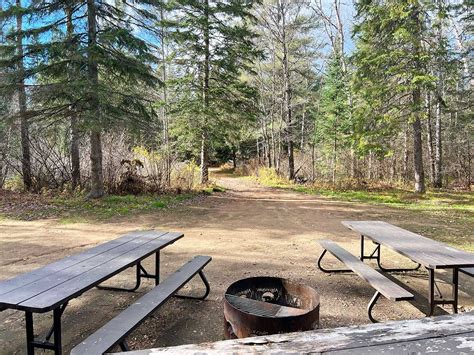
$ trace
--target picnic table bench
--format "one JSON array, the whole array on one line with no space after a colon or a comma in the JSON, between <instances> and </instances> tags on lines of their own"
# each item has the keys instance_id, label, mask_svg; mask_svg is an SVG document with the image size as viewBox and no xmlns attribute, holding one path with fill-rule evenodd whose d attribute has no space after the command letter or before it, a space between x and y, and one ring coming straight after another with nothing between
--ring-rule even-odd
<instances>
[{"instance_id":1,"label":"picnic table bench","mask_svg":"<svg viewBox=\"0 0 474 355\"><path fill-rule=\"evenodd\" d=\"M172 296L183 298L205 299L211 290L202 270L211 261L211 257L205 256L196 256L151 291L140 298L130 306L82 342L71 350L71 355L101 355L109 350L113 347L118 344L123 351L129 350L128 346L126 342L126 337L144 321L148 316L162 305ZM205 285L206 289L204 295L200 296L178 295L176 294L187 282L193 278L198 273Z\"/></svg>"},{"instance_id":2,"label":"picnic table bench","mask_svg":"<svg viewBox=\"0 0 474 355\"><path fill-rule=\"evenodd\" d=\"M183 233L152 231L139 231L129 233L117 239L105 243L78 254L72 255L48 265L5 281L0 282L0 310L15 309L25 312L27 349L27 354L34 354L34 348L53 349L56 355L61 353L61 317L69 301L126 269L132 266L136 266L136 285L131 290L138 288L141 278L151 278L155 280L155 284L159 284L160 264L160 250L173 243L183 237ZM43 340L35 339L33 314L47 312L53 311L53 325ZM155 254L155 270L154 274L147 273L141 264L141 260Z\"/></svg>"},{"instance_id":3,"label":"picnic table bench","mask_svg":"<svg viewBox=\"0 0 474 355\"><path fill-rule=\"evenodd\" d=\"M467 274L471 273L474 268L474 254L457 249L440 242L430 239L382 221L343 221L342 224L348 228L360 234L360 260L375 259L380 269L387 272L394 271L405 271L416 270L422 265L428 270L429 276L429 291L428 295L429 305L429 317L433 314L435 306L439 304L447 304L453 306L453 312L457 314L458 298L458 275L460 270ZM419 265L412 268L385 268L381 263L381 247L382 245L410 259ZM452 295L451 299L439 299L435 298L435 290L436 284L434 275L437 269L452 269ZM371 240L376 246L374 250L367 256L365 252L365 238Z\"/></svg>"},{"instance_id":4,"label":"picnic table bench","mask_svg":"<svg viewBox=\"0 0 474 355\"><path fill-rule=\"evenodd\" d=\"M343 272L352 271L357 274L371 285L376 291L368 305L368 317L373 323L377 322L372 315L373 308L381 295L392 301L413 300L415 296L397 284L387 278L376 270L365 264L360 260L334 242L327 240L320 240L319 243L323 248L323 252L318 260L318 265L321 270L325 272ZM328 270L322 267L321 263L322 259L327 251L328 251L350 268L349 270L345 269Z\"/></svg>"}]
</instances>

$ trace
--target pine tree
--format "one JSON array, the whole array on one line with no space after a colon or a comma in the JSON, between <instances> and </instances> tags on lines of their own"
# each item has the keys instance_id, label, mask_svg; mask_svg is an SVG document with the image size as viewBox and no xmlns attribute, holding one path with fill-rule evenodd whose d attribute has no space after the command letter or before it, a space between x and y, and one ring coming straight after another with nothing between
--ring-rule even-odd
<instances>
[{"instance_id":1,"label":"pine tree","mask_svg":"<svg viewBox=\"0 0 474 355\"><path fill-rule=\"evenodd\" d=\"M177 103L175 109L179 114L179 118L175 123L174 133L179 133L178 143L186 136L193 142L200 142L199 146L200 158L201 183L206 184L208 180L209 155L212 148L212 141L220 134L223 123L228 118L227 114L240 109L253 93L241 79L241 74L249 69L250 60L258 54L254 49L253 41L254 35L249 28L249 22L252 18L250 12L255 1L251 0L239 1L227 0L223 1L211 0L196 1L192 0L180 0L170 4L170 16L166 24L169 28L170 36L177 42L176 61L182 67L181 74L176 81Z\"/></svg>"},{"instance_id":2,"label":"pine tree","mask_svg":"<svg viewBox=\"0 0 474 355\"><path fill-rule=\"evenodd\" d=\"M433 86L436 79L427 70L430 54L422 44L423 39L426 35L423 6L417 1L406 0L400 1L377 1L361 0L356 3L359 22L355 29L357 41L357 47L353 59L357 68L355 92L371 109L363 111L370 116L361 118L365 120L383 121L387 119L402 122L407 118L411 124L413 133L413 163L415 175L415 191L421 193L425 192L421 122L424 116L423 108L422 91Z\"/></svg>"},{"instance_id":3,"label":"pine tree","mask_svg":"<svg viewBox=\"0 0 474 355\"><path fill-rule=\"evenodd\" d=\"M29 110L28 119L62 120L69 117L74 128L79 116L83 129L90 131L91 163L91 189L88 197L100 197L105 193L102 172L102 155L101 136L103 131L118 123L144 128L154 116L153 101L150 95L145 95L146 89L153 91L159 82L154 72L155 56L149 40L157 34L152 24L159 18L155 15L158 3L152 5L145 1L136 1L132 4L126 4L88 0L84 2L65 0L46 1L40 0L29 3L23 8L11 5L0 15L0 19L11 19L20 14L38 21L29 21L30 26L22 31L13 29L6 37L18 40L15 47L10 44L3 45L2 67L11 67L10 88L22 87L21 82L27 82L35 89L27 92L36 106ZM28 63L28 67L22 71L21 63ZM74 165L77 170L77 160ZM20 104L20 117L22 112Z\"/></svg>"},{"instance_id":4,"label":"pine tree","mask_svg":"<svg viewBox=\"0 0 474 355\"><path fill-rule=\"evenodd\" d=\"M326 74L321 92L321 104L319 117L317 119L317 140L324 142L331 147L332 155L332 180L334 184L336 179L338 152L340 148L350 146L349 138L351 131L351 122L349 114L350 108L348 104L348 87L349 83L341 65L342 61L337 53L333 53L329 60Z\"/></svg>"}]
</instances>

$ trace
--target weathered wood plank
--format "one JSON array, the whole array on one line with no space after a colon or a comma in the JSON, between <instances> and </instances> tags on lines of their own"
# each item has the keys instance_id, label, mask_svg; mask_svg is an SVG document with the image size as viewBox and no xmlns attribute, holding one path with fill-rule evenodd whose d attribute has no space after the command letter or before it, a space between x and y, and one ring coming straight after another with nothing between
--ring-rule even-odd
<instances>
[{"instance_id":1,"label":"weathered wood plank","mask_svg":"<svg viewBox=\"0 0 474 355\"><path fill-rule=\"evenodd\" d=\"M425 353L442 355L451 354L451 355L458 354L466 355L474 353L474 332L468 332L470 333L459 334L436 338L432 338L420 340L408 341L383 345L379 345L367 347L357 348L357 355L389 355L412 354L425 354ZM354 349L345 349L343 350L337 350L323 353L326 355L354 355Z\"/></svg>"},{"instance_id":2,"label":"weathered wood plank","mask_svg":"<svg viewBox=\"0 0 474 355\"><path fill-rule=\"evenodd\" d=\"M356 257L341 247L336 243L329 240L320 240L318 241L321 246L332 254L358 275L366 281L388 299L396 301L401 300L407 300L415 298L412 294L400 286L384 276L376 270L365 264Z\"/></svg>"},{"instance_id":3,"label":"weathered wood plank","mask_svg":"<svg viewBox=\"0 0 474 355\"><path fill-rule=\"evenodd\" d=\"M445 244L422 236L382 221L343 221L342 224L348 228L361 234L382 245L386 246L420 264L431 269L455 267L470 267L474 266L474 253L466 252L449 246Z\"/></svg>"},{"instance_id":4,"label":"weathered wood plank","mask_svg":"<svg viewBox=\"0 0 474 355\"><path fill-rule=\"evenodd\" d=\"M76 354L101 355L113 346L118 344L142 322L147 317L178 291L192 278L211 261L211 257L207 256L196 256L185 264L173 274L152 290L143 296L90 336L72 350L70 354Z\"/></svg>"},{"instance_id":5,"label":"weathered wood plank","mask_svg":"<svg viewBox=\"0 0 474 355\"><path fill-rule=\"evenodd\" d=\"M153 231L134 231L114 240L104 243L80 253L69 256L40 268L34 270L17 276L8 280L2 281L0 283L0 295L4 294L48 276L52 274L65 269L101 254L144 235L158 233L165 234L165 232Z\"/></svg>"},{"instance_id":6,"label":"weathered wood plank","mask_svg":"<svg viewBox=\"0 0 474 355\"><path fill-rule=\"evenodd\" d=\"M221 341L212 343L193 344L174 347L160 348L120 353L124 355L172 354L253 354L257 353L276 354L302 354L337 353L347 350L354 354L360 354L373 347L377 347L378 354L405 343L409 346L419 343L428 348L420 348L418 352L423 353L428 351L433 339L438 340L445 338L457 347L453 353L472 353L474 349L474 344L469 342L474 332L474 312L415 320L408 320L338 328L295 333L271 335L234 340Z\"/></svg>"},{"instance_id":7,"label":"weathered wood plank","mask_svg":"<svg viewBox=\"0 0 474 355\"><path fill-rule=\"evenodd\" d=\"M113 248L104 251L80 262L51 274L33 282L24 285L0 296L0 306L18 304L37 296L70 280L75 280L79 276L102 265L144 245L150 242L166 235L166 232L157 233L148 232L150 233L142 233L137 237L129 240Z\"/></svg>"},{"instance_id":8,"label":"weathered wood plank","mask_svg":"<svg viewBox=\"0 0 474 355\"><path fill-rule=\"evenodd\" d=\"M98 267L91 269L55 287L49 289L25 301L18 304L16 308L21 309L30 310L36 312L45 312L53 309L67 301L78 296L87 290L115 275L141 260L181 238L184 234L170 232L165 235L142 244L138 247L123 254L102 264Z\"/></svg>"}]
</instances>

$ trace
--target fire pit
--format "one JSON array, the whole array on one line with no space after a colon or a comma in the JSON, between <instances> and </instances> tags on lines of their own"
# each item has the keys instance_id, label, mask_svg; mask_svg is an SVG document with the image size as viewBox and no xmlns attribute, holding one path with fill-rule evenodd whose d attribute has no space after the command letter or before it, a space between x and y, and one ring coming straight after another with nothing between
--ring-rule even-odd
<instances>
[{"instance_id":1,"label":"fire pit","mask_svg":"<svg viewBox=\"0 0 474 355\"><path fill-rule=\"evenodd\" d=\"M225 335L226 339L242 338L252 336L310 330L319 328L319 296L314 288L285 279L273 277L254 277L240 280L230 285L226 292L224 300Z\"/></svg>"}]
</instances>

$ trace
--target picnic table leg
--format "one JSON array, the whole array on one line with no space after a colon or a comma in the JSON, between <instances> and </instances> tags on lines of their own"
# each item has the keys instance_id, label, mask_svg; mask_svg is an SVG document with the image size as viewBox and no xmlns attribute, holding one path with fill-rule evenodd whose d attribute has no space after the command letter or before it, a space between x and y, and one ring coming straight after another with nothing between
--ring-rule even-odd
<instances>
[{"instance_id":1,"label":"picnic table leg","mask_svg":"<svg viewBox=\"0 0 474 355\"><path fill-rule=\"evenodd\" d=\"M429 278L429 298L428 296L430 311L428 315L428 316L432 316L434 312L435 304L435 297L434 290L435 286L434 273L434 269L428 268Z\"/></svg>"},{"instance_id":2,"label":"picnic table leg","mask_svg":"<svg viewBox=\"0 0 474 355\"><path fill-rule=\"evenodd\" d=\"M133 292L137 290L140 286L141 282L141 272L142 268L144 270L139 261L136 267L136 283L134 287L130 288L113 287L97 285L96 288L103 290L114 291Z\"/></svg>"},{"instance_id":3,"label":"picnic table leg","mask_svg":"<svg viewBox=\"0 0 474 355\"><path fill-rule=\"evenodd\" d=\"M452 281L452 287L453 307L453 313L458 313L458 277L459 269L457 268L453 268Z\"/></svg>"},{"instance_id":4,"label":"picnic table leg","mask_svg":"<svg viewBox=\"0 0 474 355\"><path fill-rule=\"evenodd\" d=\"M318 259L317 264L318 268L322 271L326 273L333 273L348 272L352 272L352 270L350 269L328 269L324 268L321 264L322 260L325 255L327 251L325 248L322 253Z\"/></svg>"},{"instance_id":5,"label":"picnic table leg","mask_svg":"<svg viewBox=\"0 0 474 355\"><path fill-rule=\"evenodd\" d=\"M61 324L61 317L65 307L65 305L53 310L53 326L46 336L45 340L35 340L34 330L33 313L29 311L25 311L25 315L27 348L27 355L33 355L36 348L46 349L54 351L55 355L62 355ZM54 341L52 344L49 340L52 334L54 334Z\"/></svg>"},{"instance_id":6,"label":"picnic table leg","mask_svg":"<svg viewBox=\"0 0 474 355\"><path fill-rule=\"evenodd\" d=\"M192 296L177 294L176 294L173 296L177 298L188 299L192 299L203 300L209 295L210 291L210 285L203 271L202 270L198 273L201 279L204 284L206 289L204 294L201 296Z\"/></svg>"},{"instance_id":7,"label":"picnic table leg","mask_svg":"<svg viewBox=\"0 0 474 355\"><path fill-rule=\"evenodd\" d=\"M60 308L56 308L53 312L53 316L54 338L54 351L56 355L60 355L62 352L61 330L61 318L63 311L64 310Z\"/></svg>"},{"instance_id":8,"label":"picnic table leg","mask_svg":"<svg viewBox=\"0 0 474 355\"><path fill-rule=\"evenodd\" d=\"M378 245L377 246L370 255L365 255L364 245L365 239L364 235L361 235L361 243L360 256L360 260L363 261L366 259L376 259L379 264L380 258L380 244L376 243Z\"/></svg>"},{"instance_id":9,"label":"picnic table leg","mask_svg":"<svg viewBox=\"0 0 474 355\"><path fill-rule=\"evenodd\" d=\"M55 325L53 321L53 325L50 330L45 337L45 340L48 341L49 341L53 334L55 330ZM66 309L68 303L64 303L59 309L59 316L61 317L65 310L65 307ZM53 316L54 318L54 315Z\"/></svg>"},{"instance_id":10,"label":"picnic table leg","mask_svg":"<svg viewBox=\"0 0 474 355\"><path fill-rule=\"evenodd\" d=\"M34 353L34 335L33 320L33 316L32 312L26 311L25 314L26 330L27 350L27 354L29 355L33 355Z\"/></svg>"},{"instance_id":11,"label":"picnic table leg","mask_svg":"<svg viewBox=\"0 0 474 355\"><path fill-rule=\"evenodd\" d=\"M378 322L374 317L373 319L372 312L373 308L381 295L379 291L376 291L368 305L367 312L368 310L368 316L371 322L374 323L378 323Z\"/></svg>"},{"instance_id":12,"label":"picnic table leg","mask_svg":"<svg viewBox=\"0 0 474 355\"><path fill-rule=\"evenodd\" d=\"M136 283L134 287L130 288L113 287L96 285L96 287L102 290L117 291L134 292L140 287L142 278L147 278L155 280L155 285L158 285L160 282L160 251L158 250L155 254L155 274L149 274L139 261L136 265Z\"/></svg>"},{"instance_id":13,"label":"picnic table leg","mask_svg":"<svg viewBox=\"0 0 474 355\"><path fill-rule=\"evenodd\" d=\"M447 299L435 300L435 287L437 287L435 279L434 269L428 268L429 276L429 297L430 311L428 316L433 316L435 306L438 304L453 305L453 313L458 313L458 280L459 268L452 268L452 285L451 283L452 291L452 299Z\"/></svg>"},{"instance_id":14,"label":"picnic table leg","mask_svg":"<svg viewBox=\"0 0 474 355\"><path fill-rule=\"evenodd\" d=\"M360 237L360 260L363 261L366 259L375 259L380 270L384 271L385 272L399 272L414 271L418 270L421 266L418 262L416 267L412 268L386 268L381 265L381 246L379 243L375 243L376 247L370 255L365 255L364 247L364 243L365 239L363 234Z\"/></svg>"},{"instance_id":15,"label":"picnic table leg","mask_svg":"<svg viewBox=\"0 0 474 355\"><path fill-rule=\"evenodd\" d=\"M158 250L155 255L155 286L157 286L160 282L160 251Z\"/></svg>"}]
</instances>

